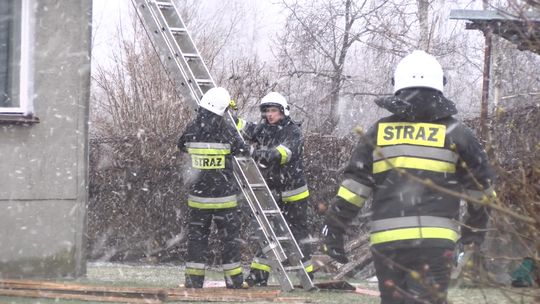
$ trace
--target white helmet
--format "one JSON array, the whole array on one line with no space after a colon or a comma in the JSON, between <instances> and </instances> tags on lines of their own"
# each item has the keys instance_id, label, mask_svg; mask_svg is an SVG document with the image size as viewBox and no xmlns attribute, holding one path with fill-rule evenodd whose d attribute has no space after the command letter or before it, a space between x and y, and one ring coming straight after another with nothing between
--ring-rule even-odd
<instances>
[{"instance_id":1,"label":"white helmet","mask_svg":"<svg viewBox=\"0 0 540 304\"><path fill-rule=\"evenodd\" d=\"M435 57L421 50L415 50L410 54L403 58L398 64L395 70L393 79L394 93L405 88L418 87L431 88L440 91L442 94L445 80L442 67Z\"/></svg>"},{"instance_id":2,"label":"white helmet","mask_svg":"<svg viewBox=\"0 0 540 304\"><path fill-rule=\"evenodd\" d=\"M289 116L289 107L287 101L284 96L283 96L279 93L275 92L271 92L262 98L260 105L260 110L262 111L267 107L274 106L280 108L280 109L285 116Z\"/></svg>"},{"instance_id":3,"label":"white helmet","mask_svg":"<svg viewBox=\"0 0 540 304\"><path fill-rule=\"evenodd\" d=\"M218 115L223 116L223 115L230 103L231 99L228 91L221 87L215 87L207 91L203 96L199 104L201 107L206 109Z\"/></svg>"}]
</instances>

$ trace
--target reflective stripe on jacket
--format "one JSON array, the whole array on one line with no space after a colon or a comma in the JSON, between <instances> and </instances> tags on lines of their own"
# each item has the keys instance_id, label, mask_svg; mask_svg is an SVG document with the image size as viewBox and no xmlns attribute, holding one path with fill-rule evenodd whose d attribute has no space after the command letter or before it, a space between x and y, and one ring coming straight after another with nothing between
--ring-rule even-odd
<instances>
[{"instance_id":1,"label":"reflective stripe on jacket","mask_svg":"<svg viewBox=\"0 0 540 304\"><path fill-rule=\"evenodd\" d=\"M232 208L237 206L237 199L236 195L227 196L223 197L200 197L190 194L188 197L188 206L195 208L202 209L213 209Z\"/></svg>"}]
</instances>

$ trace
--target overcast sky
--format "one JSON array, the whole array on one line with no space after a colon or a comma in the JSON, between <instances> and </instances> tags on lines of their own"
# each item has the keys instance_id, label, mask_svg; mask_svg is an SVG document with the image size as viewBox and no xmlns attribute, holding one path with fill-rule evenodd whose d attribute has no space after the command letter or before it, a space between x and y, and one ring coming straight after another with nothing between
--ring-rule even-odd
<instances>
[{"instance_id":1,"label":"overcast sky","mask_svg":"<svg viewBox=\"0 0 540 304\"><path fill-rule=\"evenodd\" d=\"M245 19L240 27L240 31L233 39L239 44L246 45L259 55L259 58L266 59L270 57L271 53L271 39L280 28L283 23L284 17L280 12L280 7L275 4L276 0L229 0L232 1L237 1L246 11ZM120 24L127 24L123 28L129 29L129 14L132 4L130 0L93 0L93 57L94 63L103 64L114 50L112 46L116 45L115 36L115 31ZM204 7L211 16L212 10L218 8L222 0L201 0Z\"/></svg>"}]
</instances>

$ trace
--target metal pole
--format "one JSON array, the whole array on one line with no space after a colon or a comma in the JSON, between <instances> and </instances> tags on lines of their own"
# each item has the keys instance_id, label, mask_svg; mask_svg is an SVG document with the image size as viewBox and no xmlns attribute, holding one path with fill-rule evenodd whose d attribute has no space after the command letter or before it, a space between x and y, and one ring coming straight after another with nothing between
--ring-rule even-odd
<instances>
[{"instance_id":1,"label":"metal pole","mask_svg":"<svg viewBox=\"0 0 540 304\"><path fill-rule=\"evenodd\" d=\"M492 30L490 26L487 26L483 31L485 37L484 58L483 80L482 91L481 107L480 116L480 136L483 140L487 140L488 136L488 128L487 124L488 108L489 92L490 80L492 39ZM483 5L484 11L489 7L488 0L483 0Z\"/></svg>"},{"instance_id":2,"label":"metal pole","mask_svg":"<svg viewBox=\"0 0 540 304\"><path fill-rule=\"evenodd\" d=\"M481 138L487 141L488 129L487 123L488 109L489 94L490 80L491 60L492 46L492 29L489 27L484 30L485 41L484 54L483 84L482 89L481 109L480 116L480 122Z\"/></svg>"}]
</instances>

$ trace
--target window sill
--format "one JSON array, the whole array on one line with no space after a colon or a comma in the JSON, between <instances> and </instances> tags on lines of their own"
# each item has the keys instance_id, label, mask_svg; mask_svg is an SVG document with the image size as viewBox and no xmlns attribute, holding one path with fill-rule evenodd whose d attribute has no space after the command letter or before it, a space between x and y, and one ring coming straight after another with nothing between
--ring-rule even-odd
<instances>
[{"instance_id":1,"label":"window sill","mask_svg":"<svg viewBox=\"0 0 540 304\"><path fill-rule=\"evenodd\" d=\"M15 114L0 114L0 124L35 124L40 122L39 118L35 116L31 115L25 115L27 116Z\"/></svg>"}]
</instances>

